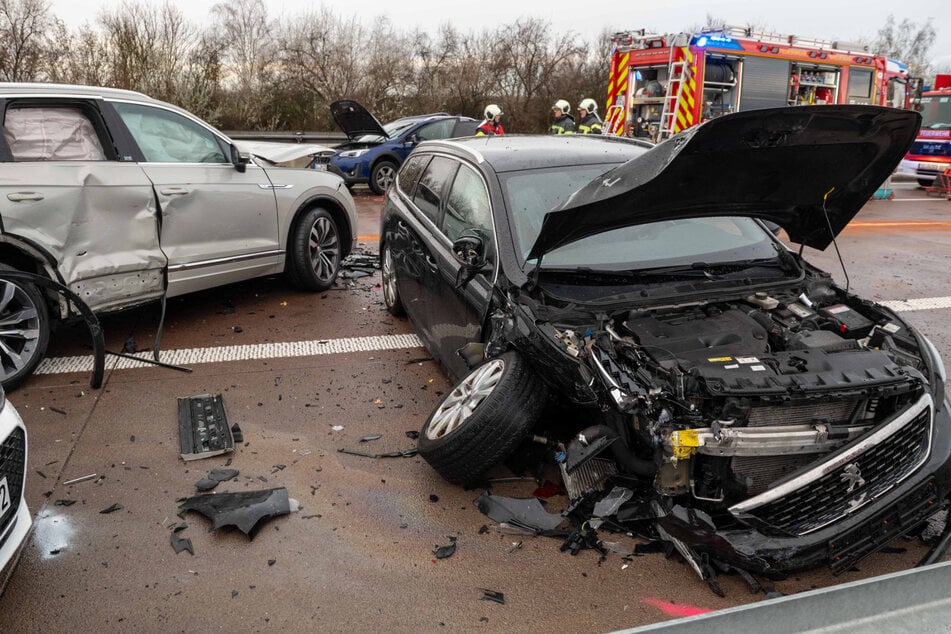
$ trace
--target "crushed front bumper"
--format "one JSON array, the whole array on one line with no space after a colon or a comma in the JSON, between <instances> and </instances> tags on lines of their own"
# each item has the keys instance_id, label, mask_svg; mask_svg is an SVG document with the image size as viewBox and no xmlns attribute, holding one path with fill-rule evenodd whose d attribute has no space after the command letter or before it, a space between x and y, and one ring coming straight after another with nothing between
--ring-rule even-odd
<instances>
[{"instance_id":1,"label":"crushed front bumper","mask_svg":"<svg viewBox=\"0 0 951 634\"><path fill-rule=\"evenodd\" d=\"M883 547L894 538L904 535L919 526L928 517L948 505L951 492L951 418L947 401L934 414L930 453L926 461L910 475L881 496L851 514L803 535L793 536L774 534L755 528L743 530L714 530L699 522L691 523L672 514L659 518L658 523L667 533L697 553L766 576L781 576L788 572L824 564L829 565L836 573L850 569L859 560Z\"/></svg>"}]
</instances>

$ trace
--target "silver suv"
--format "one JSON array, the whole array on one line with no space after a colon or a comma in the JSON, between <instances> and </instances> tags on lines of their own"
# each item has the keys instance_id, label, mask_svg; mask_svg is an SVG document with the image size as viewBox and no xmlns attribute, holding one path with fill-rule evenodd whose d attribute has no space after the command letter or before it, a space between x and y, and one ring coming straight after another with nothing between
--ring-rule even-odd
<instances>
[{"instance_id":1,"label":"silver suv","mask_svg":"<svg viewBox=\"0 0 951 634\"><path fill-rule=\"evenodd\" d=\"M0 83L0 268L40 274L69 287L95 312L112 311L251 278L283 272L300 288L319 291L333 285L342 258L350 252L357 238L354 201L338 176L313 170L265 167L240 154L235 144L218 130L184 110L139 93L114 89L62 85ZM0 281L0 383L10 389L29 376L43 357L48 340L50 319L66 319L76 308L22 281Z\"/></svg>"}]
</instances>

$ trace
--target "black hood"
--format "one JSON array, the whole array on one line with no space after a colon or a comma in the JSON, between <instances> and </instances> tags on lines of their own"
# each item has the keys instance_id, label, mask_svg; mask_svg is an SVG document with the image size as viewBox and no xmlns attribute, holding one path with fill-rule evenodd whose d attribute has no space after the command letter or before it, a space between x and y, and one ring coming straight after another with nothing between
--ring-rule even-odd
<instances>
[{"instance_id":1,"label":"black hood","mask_svg":"<svg viewBox=\"0 0 951 634\"><path fill-rule=\"evenodd\" d=\"M714 119L674 137L589 183L545 216L540 233L528 257L533 260L558 247L595 234L626 226L680 218L720 216L749 216L771 221L784 228L792 241L824 250L889 176L914 140L922 118L917 112L874 106L831 105L754 110ZM828 222L823 211L823 199L829 191L826 203Z\"/></svg>"},{"instance_id":2,"label":"black hood","mask_svg":"<svg viewBox=\"0 0 951 634\"><path fill-rule=\"evenodd\" d=\"M330 105L331 113L336 123L351 141L363 135L375 135L386 139L387 135L379 121L364 107L358 102L351 100L339 100Z\"/></svg>"}]
</instances>

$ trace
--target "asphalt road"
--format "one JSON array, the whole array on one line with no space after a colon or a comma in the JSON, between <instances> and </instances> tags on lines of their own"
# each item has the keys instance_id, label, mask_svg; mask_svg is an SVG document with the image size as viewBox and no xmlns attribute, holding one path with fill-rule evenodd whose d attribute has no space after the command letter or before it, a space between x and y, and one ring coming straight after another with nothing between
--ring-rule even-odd
<instances>
[{"instance_id":1,"label":"asphalt road","mask_svg":"<svg viewBox=\"0 0 951 634\"><path fill-rule=\"evenodd\" d=\"M472 504L478 494L443 483L420 458L369 459L337 453L339 447L389 452L415 446L404 432L418 430L448 382L421 347L398 347L391 336L411 334L410 324L384 311L378 273L342 283L321 295L295 292L280 278L262 279L170 301L162 348L196 360L190 374L159 368L109 369L103 389L90 391L86 371L38 375L10 396L27 424L30 436L27 499L36 519L34 533L0 602L0 628L4 631L470 631L606 631L759 600L738 576L720 578L727 598L716 597L679 559L650 554L626 562L613 553L602 564L591 550L573 557L558 551L559 541L479 532L489 521ZM927 197L912 185L897 185L895 201L871 201L838 241L853 290L880 301L951 297L951 202ZM217 491L245 491L284 486L304 508L266 523L252 542L238 531L209 532L210 521L192 512L185 516L195 553L175 554L169 542L179 498L195 494L194 483L225 458L186 463L179 456L176 397L221 392L231 420L241 425L245 439L230 459L240 475ZM878 553L838 579L822 568L766 585L790 593L910 567L926 550L917 541L901 541L902 552ZM104 319L108 349L117 350L132 336L140 349L150 347L159 315L153 306ZM906 313L951 360L951 309L938 305ZM47 354L58 359L89 354L86 331L79 325L56 332ZM359 233L374 252L380 199L361 194ZM844 281L834 250L806 255ZM516 482L493 486L495 494L528 496L535 484ZM436 561L432 551L451 537L458 541L454 557ZM482 600L484 588L504 592L505 605ZM97 478L70 486L65 481L90 474ZM359 443L366 434L382 434L378 441ZM100 512L115 503L124 508L106 515ZM301 347L275 345L288 342L310 342ZM556 497L550 504L558 510L565 501Z\"/></svg>"}]
</instances>

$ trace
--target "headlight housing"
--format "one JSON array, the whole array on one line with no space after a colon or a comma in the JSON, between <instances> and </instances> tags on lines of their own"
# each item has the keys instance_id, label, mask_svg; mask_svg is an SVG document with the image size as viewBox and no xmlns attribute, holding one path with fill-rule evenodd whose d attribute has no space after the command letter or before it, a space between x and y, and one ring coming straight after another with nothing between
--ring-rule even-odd
<instances>
[{"instance_id":1,"label":"headlight housing","mask_svg":"<svg viewBox=\"0 0 951 634\"><path fill-rule=\"evenodd\" d=\"M366 153L369 149L358 149L356 150L349 150L341 152L339 155L342 158L356 158L361 156Z\"/></svg>"}]
</instances>

